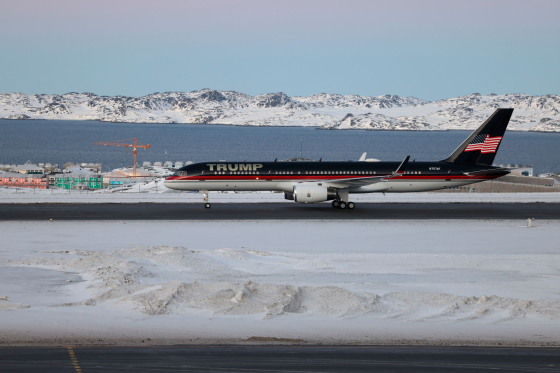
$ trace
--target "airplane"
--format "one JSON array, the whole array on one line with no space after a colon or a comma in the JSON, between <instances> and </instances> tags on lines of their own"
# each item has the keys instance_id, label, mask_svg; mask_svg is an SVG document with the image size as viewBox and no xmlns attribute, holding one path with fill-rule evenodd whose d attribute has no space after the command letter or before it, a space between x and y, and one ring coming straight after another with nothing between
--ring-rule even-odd
<instances>
[{"instance_id":1,"label":"airplane","mask_svg":"<svg viewBox=\"0 0 560 373\"><path fill-rule=\"evenodd\" d=\"M215 161L190 164L179 169L164 181L164 185L171 189L204 193L205 208L211 208L208 198L208 191L283 191L286 200L292 200L297 203L318 203L332 200L332 207L343 209L354 209L356 204L349 200L349 195L357 193L395 193L433 191L467 185L497 178L509 174L509 169L491 166L493 162L510 119L513 112L511 108L499 108L478 128L446 159L433 162L409 162L410 155L400 162L383 162L375 160L365 160L365 153L358 162L344 161L333 162L313 161L235 162Z\"/></svg>"}]
</instances>

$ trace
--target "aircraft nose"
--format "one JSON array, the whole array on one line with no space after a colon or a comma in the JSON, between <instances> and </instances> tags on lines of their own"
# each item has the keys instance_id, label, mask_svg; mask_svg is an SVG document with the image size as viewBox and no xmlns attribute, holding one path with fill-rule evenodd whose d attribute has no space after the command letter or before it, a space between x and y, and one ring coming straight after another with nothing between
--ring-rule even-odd
<instances>
[{"instance_id":1,"label":"aircraft nose","mask_svg":"<svg viewBox=\"0 0 560 373\"><path fill-rule=\"evenodd\" d=\"M164 181L164 186L171 189L176 189L178 179L179 177L175 175L174 175L167 177Z\"/></svg>"},{"instance_id":2,"label":"aircraft nose","mask_svg":"<svg viewBox=\"0 0 560 373\"><path fill-rule=\"evenodd\" d=\"M164 186L171 189L175 189L172 187L174 186L174 182L168 178L169 179L165 179L163 183Z\"/></svg>"}]
</instances>

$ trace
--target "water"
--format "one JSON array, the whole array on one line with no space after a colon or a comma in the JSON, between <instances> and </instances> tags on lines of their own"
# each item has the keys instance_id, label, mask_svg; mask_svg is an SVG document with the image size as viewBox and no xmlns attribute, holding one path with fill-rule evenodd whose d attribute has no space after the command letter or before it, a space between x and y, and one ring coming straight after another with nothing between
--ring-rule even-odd
<instances>
[{"instance_id":1,"label":"water","mask_svg":"<svg viewBox=\"0 0 560 373\"><path fill-rule=\"evenodd\" d=\"M92 142L113 141L135 137L144 144L151 144L148 150L138 149L138 162L149 161L163 161L167 149L167 160L174 161L256 160L267 161L296 157L300 156L300 140L303 139L303 156L311 159L336 160L357 160L363 152L368 151L368 157L383 160L400 161L408 155L417 160L438 160L446 158L469 135L470 131L442 131L432 132L410 131L328 131L305 127L242 127L221 125L108 123L93 121L34 121L0 120L0 164L21 164L29 160L33 163L48 162L57 163L61 166L67 162L101 162L104 170L132 165L132 151L125 148L93 145ZM533 164L536 173L560 171L560 133L507 132L505 136L494 163Z\"/></svg>"}]
</instances>

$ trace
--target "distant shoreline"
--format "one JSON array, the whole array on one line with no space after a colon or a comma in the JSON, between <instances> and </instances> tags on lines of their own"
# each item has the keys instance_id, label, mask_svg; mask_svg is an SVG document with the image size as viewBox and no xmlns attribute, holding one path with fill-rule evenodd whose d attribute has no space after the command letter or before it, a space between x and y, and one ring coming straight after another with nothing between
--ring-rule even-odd
<instances>
[{"instance_id":1,"label":"distant shoreline","mask_svg":"<svg viewBox=\"0 0 560 373\"><path fill-rule=\"evenodd\" d=\"M473 132L469 129L441 129L437 128L425 129L420 129L416 130L412 129L403 129L399 130L393 129L379 129L357 128L322 128L321 126L301 125L256 125L242 124L220 123L189 123L167 122L137 122L115 121L108 121L100 119L71 119L59 118L55 119L35 118L22 119L4 118L0 118L0 121L4 120L9 121L69 121L92 122L122 124L135 124L144 125L149 124L153 125L162 124L171 125L175 124L180 125L196 125L219 126L244 127L259 128L312 128L317 130L332 131L376 131L380 132L384 131L397 132L447 132L454 131ZM555 131L507 129L508 132L517 132L528 133L532 132L541 133L560 133Z\"/></svg>"}]
</instances>

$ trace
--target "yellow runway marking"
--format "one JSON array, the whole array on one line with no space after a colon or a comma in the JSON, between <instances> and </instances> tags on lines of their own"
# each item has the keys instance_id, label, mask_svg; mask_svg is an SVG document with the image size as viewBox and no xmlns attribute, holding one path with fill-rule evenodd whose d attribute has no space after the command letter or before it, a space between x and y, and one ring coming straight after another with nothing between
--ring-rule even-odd
<instances>
[{"instance_id":1,"label":"yellow runway marking","mask_svg":"<svg viewBox=\"0 0 560 373\"><path fill-rule=\"evenodd\" d=\"M72 362L77 373L82 373L82 371L77 359L74 352L72 347L67 347L68 352Z\"/></svg>"}]
</instances>

